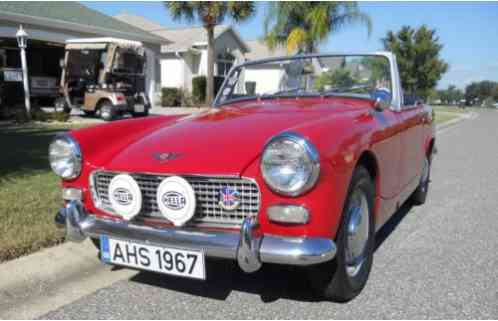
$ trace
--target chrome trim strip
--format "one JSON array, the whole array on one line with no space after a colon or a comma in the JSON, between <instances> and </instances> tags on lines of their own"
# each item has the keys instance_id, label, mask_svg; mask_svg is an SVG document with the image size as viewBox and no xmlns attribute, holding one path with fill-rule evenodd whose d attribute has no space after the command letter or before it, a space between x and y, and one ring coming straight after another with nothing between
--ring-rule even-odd
<instances>
[{"instance_id":1,"label":"chrome trim strip","mask_svg":"<svg viewBox=\"0 0 498 321\"><path fill-rule=\"evenodd\" d=\"M253 179L251 178L237 175L233 174L222 174L218 175L214 174L199 174L177 173L173 173L165 172L167 173L151 172L138 172L118 171L108 170L104 168L98 168L91 172L93 173L98 172L102 172L118 174L141 174L145 175L164 176L176 176L187 177L206 178L210 178L217 179L215 178L226 179L242 178L249 179Z\"/></svg>"},{"instance_id":2,"label":"chrome trim strip","mask_svg":"<svg viewBox=\"0 0 498 321\"><path fill-rule=\"evenodd\" d=\"M304 266L326 262L334 257L336 253L336 246L332 240L324 238L293 238L268 235L256 236L257 224L254 217L245 220L240 232L220 231L201 231L193 229L179 228L168 228L160 229L138 225L129 222L108 220L89 215L80 201L70 201L66 207L61 209L56 216L55 220L58 227L65 229L67 241L81 242L87 237L95 238L103 235L145 243L204 251L207 256L237 260L241 269L247 272L254 272L264 263L271 263Z\"/></svg>"}]
</instances>

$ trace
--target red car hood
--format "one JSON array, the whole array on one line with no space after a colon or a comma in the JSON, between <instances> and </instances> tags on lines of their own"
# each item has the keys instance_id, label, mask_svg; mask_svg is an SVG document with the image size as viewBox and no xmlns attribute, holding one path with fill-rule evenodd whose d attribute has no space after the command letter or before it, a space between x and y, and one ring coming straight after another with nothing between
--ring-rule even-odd
<instances>
[{"instance_id":1,"label":"red car hood","mask_svg":"<svg viewBox=\"0 0 498 321\"><path fill-rule=\"evenodd\" d=\"M105 167L110 170L134 172L143 172L189 174L241 175L246 167L250 165L260 154L265 143L274 135L278 133L320 118L332 116L331 109L341 109L339 105L335 108L330 108L330 102L325 106L321 103L313 104L294 101L287 103L281 101L276 105L269 102L262 102L223 108L215 110L195 116L181 118L140 138L119 151ZM172 153L173 155L162 161L153 156L159 153Z\"/></svg>"}]
</instances>

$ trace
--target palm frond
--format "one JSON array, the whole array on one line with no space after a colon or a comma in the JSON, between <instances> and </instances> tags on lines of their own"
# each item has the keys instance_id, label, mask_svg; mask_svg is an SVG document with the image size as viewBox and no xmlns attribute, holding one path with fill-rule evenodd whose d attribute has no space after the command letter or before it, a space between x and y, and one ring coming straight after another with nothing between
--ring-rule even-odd
<instances>
[{"instance_id":1,"label":"palm frond","mask_svg":"<svg viewBox=\"0 0 498 321\"><path fill-rule=\"evenodd\" d=\"M297 27L292 30L287 38L287 51L289 54L297 52L302 48L305 46L308 36L306 32L303 28Z\"/></svg>"}]
</instances>

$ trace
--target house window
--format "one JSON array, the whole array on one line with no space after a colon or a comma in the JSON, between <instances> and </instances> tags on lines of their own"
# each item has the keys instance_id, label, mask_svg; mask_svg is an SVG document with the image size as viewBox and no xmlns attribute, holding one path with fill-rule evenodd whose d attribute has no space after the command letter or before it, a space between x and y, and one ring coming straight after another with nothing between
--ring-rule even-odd
<instances>
[{"instance_id":1,"label":"house window","mask_svg":"<svg viewBox=\"0 0 498 321\"><path fill-rule=\"evenodd\" d=\"M227 53L222 54L218 54L216 64L217 62L217 75L220 76L226 76L229 72L233 65L235 60L235 57L231 54L227 52Z\"/></svg>"}]
</instances>

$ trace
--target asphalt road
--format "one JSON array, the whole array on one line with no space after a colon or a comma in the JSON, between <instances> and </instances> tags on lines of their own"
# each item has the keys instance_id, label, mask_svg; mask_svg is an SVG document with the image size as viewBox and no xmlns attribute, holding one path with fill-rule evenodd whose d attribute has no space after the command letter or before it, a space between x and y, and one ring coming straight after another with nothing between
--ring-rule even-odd
<instances>
[{"instance_id":1,"label":"asphalt road","mask_svg":"<svg viewBox=\"0 0 498 321\"><path fill-rule=\"evenodd\" d=\"M498 318L498 111L480 113L479 118L465 121L440 133L437 142L439 150L433 165L431 192L426 206L412 208L404 206L378 235L378 245L369 282L361 295L345 305L321 301L310 293L303 272L298 269L267 266L256 274L244 274L233 265L226 262L211 262L208 267L208 282L201 282L155 275L151 273L140 273L129 280L121 281L93 293L42 317L53 319L130 319L238 319L247 318L251 319L296 318L300 319L403 318L450 318Z\"/></svg>"}]
</instances>

